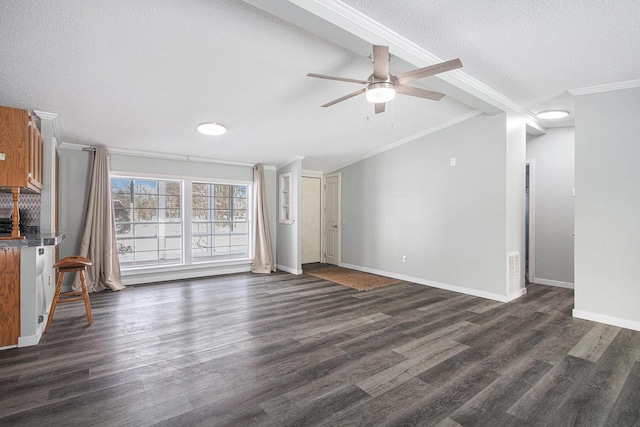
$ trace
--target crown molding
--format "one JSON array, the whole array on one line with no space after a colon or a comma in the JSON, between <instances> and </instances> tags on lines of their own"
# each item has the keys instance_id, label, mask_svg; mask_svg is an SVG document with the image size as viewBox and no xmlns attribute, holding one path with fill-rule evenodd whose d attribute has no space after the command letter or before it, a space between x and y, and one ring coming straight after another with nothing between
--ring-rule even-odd
<instances>
[{"instance_id":1,"label":"crown molding","mask_svg":"<svg viewBox=\"0 0 640 427\"><path fill-rule=\"evenodd\" d=\"M637 80L633 80L615 83L599 85L590 87L573 89L569 90L569 93L574 96L584 95L628 89L640 87L640 79L635 79Z\"/></svg>"},{"instance_id":2,"label":"crown molding","mask_svg":"<svg viewBox=\"0 0 640 427\"><path fill-rule=\"evenodd\" d=\"M276 169L279 169L294 162L295 161L299 160L302 161L305 157L306 156L296 155L281 163L276 166Z\"/></svg>"},{"instance_id":3,"label":"crown molding","mask_svg":"<svg viewBox=\"0 0 640 427\"><path fill-rule=\"evenodd\" d=\"M349 166L358 162L392 149L439 131L459 123L477 116L483 114L482 111L474 110L445 122L419 132L392 143L360 157L352 159L338 167L326 173L333 173L345 167Z\"/></svg>"},{"instance_id":4,"label":"crown molding","mask_svg":"<svg viewBox=\"0 0 640 427\"><path fill-rule=\"evenodd\" d=\"M59 146L61 141L60 136L58 122L57 117L58 119L58 113L53 113L36 110L32 111L42 120L50 121L52 125L54 137L57 145Z\"/></svg>"},{"instance_id":5,"label":"crown molding","mask_svg":"<svg viewBox=\"0 0 640 427\"><path fill-rule=\"evenodd\" d=\"M394 55L417 66L423 67L444 61L442 59L350 6L338 0L290 0L290 2L311 13L372 44L383 44L393 47ZM540 123L535 115L514 101L467 74L459 69L435 76L502 111L514 112L524 117L528 129L535 133L545 133L545 128Z\"/></svg>"},{"instance_id":6,"label":"crown molding","mask_svg":"<svg viewBox=\"0 0 640 427\"><path fill-rule=\"evenodd\" d=\"M114 154L156 159L187 161L205 163L221 164L228 165L248 167L253 167L254 163L228 161L210 158L185 155L151 152L108 147L109 154ZM60 144L60 148L63 149L77 151L85 151L88 149L94 148L96 145L81 144L64 142Z\"/></svg>"}]
</instances>

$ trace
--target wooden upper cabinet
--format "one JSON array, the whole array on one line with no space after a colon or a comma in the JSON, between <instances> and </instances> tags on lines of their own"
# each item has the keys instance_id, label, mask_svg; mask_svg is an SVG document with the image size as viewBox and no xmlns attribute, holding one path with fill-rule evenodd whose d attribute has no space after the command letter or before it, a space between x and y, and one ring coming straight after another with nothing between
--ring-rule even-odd
<instances>
[{"instance_id":1,"label":"wooden upper cabinet","mask_svg":"<svg viewBox=\"0 0 640 427\"><path fill-rule=\"evenodd\" d=\"M18 109L0 106L0 187L20 187L33 192L40 193L43 187L43 142L39 131L35 122L27 110Z\"/></svg>"}]
</instances>

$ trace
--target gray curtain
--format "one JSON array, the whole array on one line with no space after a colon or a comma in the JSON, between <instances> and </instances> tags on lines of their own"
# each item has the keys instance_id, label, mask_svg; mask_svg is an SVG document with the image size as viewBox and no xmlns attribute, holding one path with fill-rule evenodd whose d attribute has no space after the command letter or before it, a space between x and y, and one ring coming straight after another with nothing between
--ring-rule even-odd
<instances>
[{"instance_id":1,"label":"gray curtain","mask_svg":"<svg viewBox=\"0 0 640 427\"><path fill-rule=\"evenodd\" d=\"M254 167L254 201L255 235L256 244L255 247L255 254L252 269L251 271L255 273L264 273L268 274L276 271L276 268L273 256L269 226L268 210L265 183L264 174L264 166L260 164Z\"/></svg>"},{"instance_id":2,"label":"gray curtain","mask_svg":"<svg viewBox=\"0 0 640 427\"><path fill-rule=\"evenodd\" d=\"M86 220L79 255L88 258L93 264L85 270L86 283L89 292L98 292L107 289L117 291L124 288L121 282L120 266L118 256L116 240L114 207L112 202L109 161L107 147L99 146L95 148L89 198L87 207ZM77 277L73 286L73 290L79 290L81 286Z\"/></svg>"}]
</instances>

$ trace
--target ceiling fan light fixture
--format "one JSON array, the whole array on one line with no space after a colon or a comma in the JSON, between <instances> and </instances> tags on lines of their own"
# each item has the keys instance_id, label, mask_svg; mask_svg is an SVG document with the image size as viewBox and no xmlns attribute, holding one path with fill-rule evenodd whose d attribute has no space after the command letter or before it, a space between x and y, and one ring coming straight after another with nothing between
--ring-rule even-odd
<instances>
[{"instance_id":1,"label":"ceiling fan light fixture","mask_svg":"<svg viewBox=\"0 0 640 427\"><path fill-rule=\"evenodd\" d=\"M196 126L197 131L204 135L213 136L223 135L226 131L226 127L221 124L214 122L206 122L200 124Z\"/></svg>"},{"instance_id":2,"label":"ceiling fan light fixture","mask_svg":"<svg viewBox=\"0 0 640 427\"><path fill-rule=\"evenodd\" d=\"M538 118L547 120L548 119L559 119L567 117L570 113L568 111L560 110L550 110L546 111L539 112L536 117Z\"/></svg>"},{"instance_id":3,"label":"ceiling fan light fixture","mask_svg":"<svg viewBox=\"0 0 640 427\"><path fill-rule=\"evenodd\" d=\"M374 103L385 103L392 100L394 97L396 92L392 83L388 82L375 82L368 85L366 91L366 97L369 102Z\"/></svg>"}]
</instances>

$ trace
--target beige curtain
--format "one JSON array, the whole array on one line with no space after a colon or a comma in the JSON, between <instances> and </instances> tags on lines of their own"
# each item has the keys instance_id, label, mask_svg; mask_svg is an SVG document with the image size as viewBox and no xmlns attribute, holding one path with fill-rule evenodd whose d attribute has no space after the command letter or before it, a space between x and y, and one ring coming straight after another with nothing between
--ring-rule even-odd
<instances>
[{"instance_id":1,"label":"beige curtain","mask_svg":"<svg viewBox=\"0 0 640 427\"><path fill-rule=\"evenodd\" d=\"M263 165L258 165L254 167L254 211L256 238L255 254L252 269L251 271L255 273L264 273L268 274L276 271L276 268L273 256L269 226L268 210Z\"/></svg>"},{"instance_id":2,"label":"beige curtain","mask_svg":"<svg viewBox=\"0 0 640 427\"><path fill-rule=\"evenodd\" d=\"M91 260L93 264L85 272L87 285L89 292L98 292L107 289L117 291L124 288L121 282L120 266L118 256L116 240L114 207L112 201L108 152L106 147L98 146L94 153L93 166L85 226L79 254ZM74 290L79 290L81 286L77 278L73 286Z\"/></svg>"}]
</instances>

